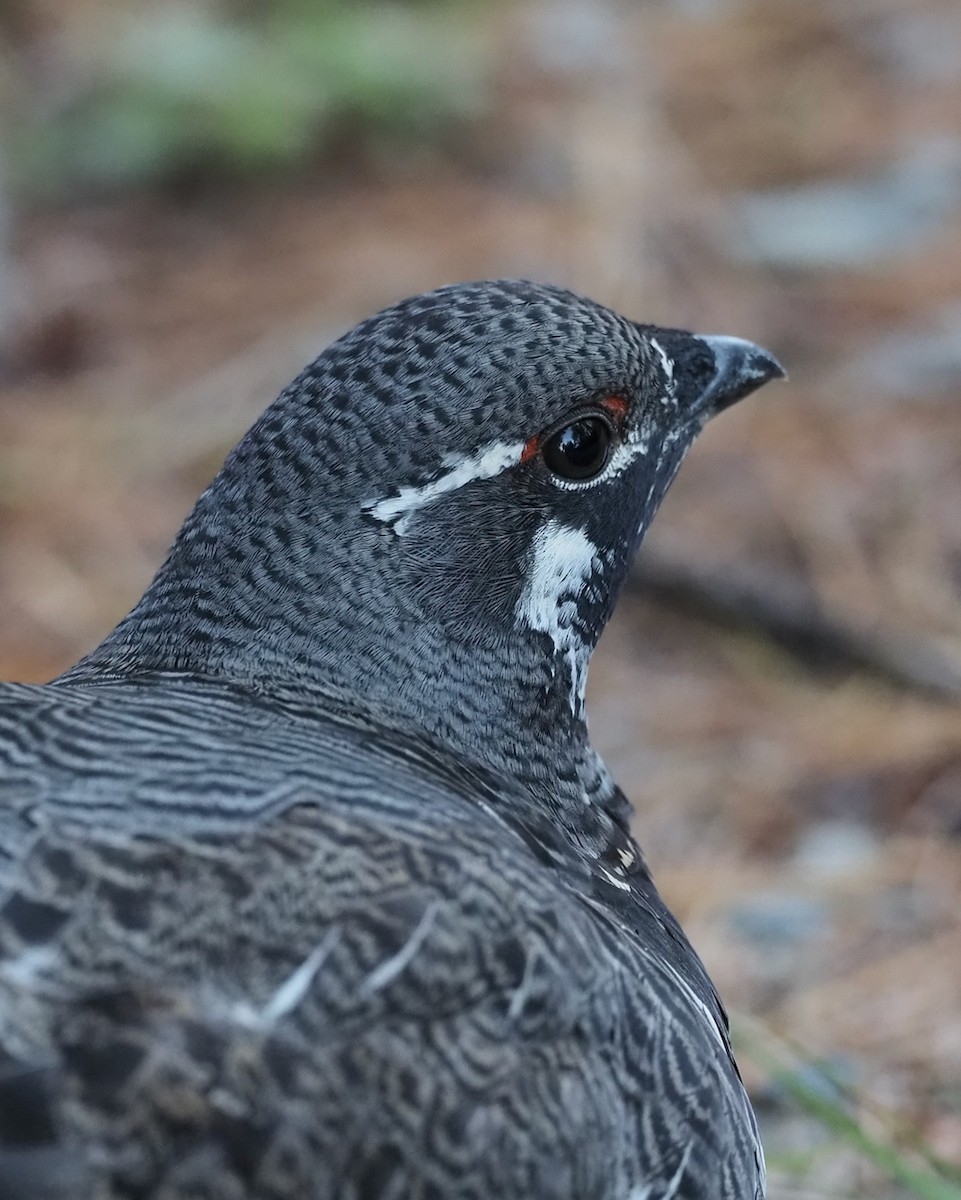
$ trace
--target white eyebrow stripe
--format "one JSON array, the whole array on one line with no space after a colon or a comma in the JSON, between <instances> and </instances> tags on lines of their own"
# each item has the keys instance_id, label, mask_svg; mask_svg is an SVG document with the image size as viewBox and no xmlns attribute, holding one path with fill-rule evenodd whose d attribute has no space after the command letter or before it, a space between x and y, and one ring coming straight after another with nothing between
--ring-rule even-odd
<instances>
[{"instance_id":1,"label":"white eyebrow stripe","mask_svg":"<svg viewBox=\"0 0 961 1200\"><path fill-rule=\"evenodd\" d=\"M473 455L453 460L449 457L445 461L448 471L422 486L402 486L396 496L364 502L364 509L377 519L391 525L399 535L406 531L411 516L419 509L431 503L441 495L454 491L474 481L493 477L521 461L525 442L493 442Z\"/></svg>"}]
</instances>

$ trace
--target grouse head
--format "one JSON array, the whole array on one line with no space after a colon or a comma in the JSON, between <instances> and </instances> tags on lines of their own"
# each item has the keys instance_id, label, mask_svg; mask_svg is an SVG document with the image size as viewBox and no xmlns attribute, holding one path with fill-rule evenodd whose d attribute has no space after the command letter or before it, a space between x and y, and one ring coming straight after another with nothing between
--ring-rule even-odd
<instances>
[{"instance_id":1,"label":"grouse head","mask_svg":"<svg viewBox=\"0 0 961 1200\"><path fill-rule=\"evenodd\" d=\"M543 746L580 729L587 664L640 540L688 448L710 417L783 372L774 357L749 342L642 325L566 290L527 282L499 281L455 285L404 301L363 322L321 354L277 399L237 446L184 525L164 566L140 604L78 669L85 674L175 670L248 681L272 680L323 684L482 754L484 739L520 745L532 729Z\"/></svg>"}]
</instances>

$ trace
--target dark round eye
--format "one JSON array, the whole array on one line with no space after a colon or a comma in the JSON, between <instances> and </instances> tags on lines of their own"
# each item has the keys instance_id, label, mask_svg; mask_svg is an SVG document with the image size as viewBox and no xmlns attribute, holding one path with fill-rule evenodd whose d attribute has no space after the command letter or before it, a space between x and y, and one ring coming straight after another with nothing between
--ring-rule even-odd
<instances>
[{"instance_id":1,"label":"dark round eye","mask_svg":"<svg viewBox=\"0 0 961 1200\"><path fill-rule=\"evenodd\" d=\"M595 477L605 468L609 457L612 438L612 430L608 423L600 416L587 416L563 427L545 440L542 451L545 463L554 474L565 479L581 481Z\"/></svg>"}]
</instances>

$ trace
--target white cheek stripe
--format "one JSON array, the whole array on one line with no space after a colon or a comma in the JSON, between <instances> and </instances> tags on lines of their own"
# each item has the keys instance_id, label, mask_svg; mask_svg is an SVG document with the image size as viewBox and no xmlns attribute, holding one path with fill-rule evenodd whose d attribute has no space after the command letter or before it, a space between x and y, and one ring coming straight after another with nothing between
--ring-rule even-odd
<instances>
[{"instance_id":1,"label":"white cheek stripe","mask_svg":"<svg viewBox=\"0 0 961 1200\"><path fill-rule=\"evenodd\" d=\"M533 543L533 557L527 581L516 609L517 623L547 634L553 643L558 657L566 659L571 677L571 710L576 716L582 712L589 652L576 625L577 609L576 597L600 564L598 548L583 531L550 519L538 530Z\"/></svg>"},{"instance_id":2,"label":"white cheek stripe","mask_svg":"<svg viewBox=\"0 0 961 1200\"><path fill-rule=\"evenodd\" d=\"M396 496L364 502L363 508L377 519L391 525L398 534L404 534L412 515L421 508L431 503L440 496L458 489L473 481L492 477L520 462L525 443L521 442L508 443L496 442L485 447L473 456L445 459L446 472L428 483L420 486L402 486Z\"/></svg>"}]
</instances>

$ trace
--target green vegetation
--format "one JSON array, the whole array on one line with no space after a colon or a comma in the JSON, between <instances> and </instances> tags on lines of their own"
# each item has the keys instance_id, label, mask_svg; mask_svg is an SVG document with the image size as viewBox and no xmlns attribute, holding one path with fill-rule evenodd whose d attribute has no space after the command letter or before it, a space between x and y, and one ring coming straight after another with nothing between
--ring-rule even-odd
<instances>
[{"instance_id":1,"label":"green vegetation","mask_svg":"<svg viewBox=\"0 0 961 1200\"><path fill-rule=\"evenodd\" d=\"M12 173L21 193L51 197L147 184L189 173L243 173L294 167L336 145L355 151L381 153L433 145L459 127L483 102L480 55L470 5L447 3L350 3L346 0L275 0L242 17L198 5L174 4L112 12L110 22L91 23L86 46L69 48L68 61L52 64L64 83L44 98L26 89L19 122L7 137Z\"/></svg>"},{"instance_id":2,"label":"green vegetation","mask_svg":"<svg viewBox=\"0 0 961 1200\"><path fill-rule=\"evenodd\" d=\"M939 1160L915 1134L894 1130L883 1114L871 1112L871 1106L836 1078L828 1069L813 1063L796 1048L753 1025L749 1028L739 1022L736 1031L739 1057L759 1067L775 1087L801 1111L816 1121L831 1137L832 1143L849 1147L873 1164L886 1179L903 1187L905 1195L923 1200L961 1200L961 1169ZM791 1155L771 1164L790 1177L802 1178L822 1152L814 1151L806 1155Z\"/></svg>"}]
</instances>

